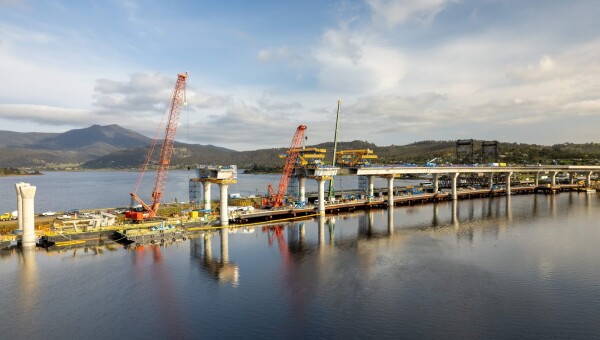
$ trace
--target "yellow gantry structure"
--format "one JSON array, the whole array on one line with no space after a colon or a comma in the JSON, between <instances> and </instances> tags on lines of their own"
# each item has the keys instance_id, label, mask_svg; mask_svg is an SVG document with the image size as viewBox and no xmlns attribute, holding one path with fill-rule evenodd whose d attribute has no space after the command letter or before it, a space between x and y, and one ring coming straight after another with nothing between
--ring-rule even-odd
<instances>
[{"instance_id":1,"label":"yellow gantry structure","mask_svg":"<svg viewBox=\"0 0 600 340\"><path fill-rule=\"evenodd\" d=\"M373 150L367 149L361 149L359 150L345 150L336 152L337 163L336 165L344 167L352 167L369 164L371 159L377 159L378 157L377 155L373 154Z\"/></svg>"},{"instance_id":2,"label":"yellow gantry structure","mask_svg":"<svg viewBox=\"0 0 600 340\"><path fill-rule=\"evenodd\" d=\"M281 158L287 158L287 153L292 152L298 152L298 158L296 164L303 167L308 166L314 165L314 166L322 164L322 161L325 157L326 153L326 149L312 148L301 148L303 149L290 150L284 155L278 156Z\"/></svg>"}]
</instances>

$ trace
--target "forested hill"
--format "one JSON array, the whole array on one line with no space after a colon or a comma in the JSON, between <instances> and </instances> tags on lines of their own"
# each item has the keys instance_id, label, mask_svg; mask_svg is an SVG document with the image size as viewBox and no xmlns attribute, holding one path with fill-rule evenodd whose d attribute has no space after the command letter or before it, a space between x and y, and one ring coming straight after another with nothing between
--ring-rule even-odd
<instances>
[{"instance_id":1,"label":"forested hill","mask_svg":"<svg viewBox=\"0 0 600 340\"><path fill-rule=\"evenodd\" d=\"M529 144L507 143L499 143L498 149L500 162L519 164L533 164L537 163L548 164L596 164L600 158L600 143L576 144L569 143L546 146ZM177 144L171 163L175 167L192 166L196 164L218 164L222 165L235 164L240 168L262 168L269 169L283 167L283 161L279 156L285 153L286 148L266 149L240 152L211 146L198 147L193 145ZM442 162L457 163L456 156L456 141L424 141L398 146L378 146L372 143L362 141L338 142L338 150L371 149L379 158L372 163L390 164L411 163L423 164L428 160L435 158L440 158ZM131 167L142 162L146 152L143 147L136 150L128 149L104 156L100 159L86 163L82 167L89 168L126 168ZM327 150L326 163L331 163L332 157L333 143L323 143L306 147L323 148ZM475 141L474 146L474 162L481 163L481 142Z\"/></svg>"},{"instance_id":2,"label":"forested hill","mask_svg":"<svg viewBox=\"0 0 600 340\"><path fill-rule=\"evenodd\" d=\"M117 125L93 125L87 128L71 130L63 133L22 133L7 131L0 131L0 168L15 168L41 170L56 169L139 169L145 158L152 140L134 131L123 128ZM286 153L286 148L277 148L248 151L237 151L213 145L186 144L175 142L171 163L174 168L192 166L199 164L218 164L222 165L235 164L240 168L276 169L283 166L283 161L279 156ZM517 143L500 143L498 148L499 162L518 164L530 164L534 163L551 164L596 164L600 158L600 143L577 144L566 143L549 146ZM380 158L373 163L389 164L412 163L423 164L428 160L439 158L438 162L459 163L465 162L456 158L456 141L422 141L404 145L379 146L365 141L338 142L338 150L371 149ZM474 141L473 163L489 163L491 159L481 159L481 141ZM326 163L332 163L333 142L307 146L327 149Z\"/></svg>"}]
</instances>

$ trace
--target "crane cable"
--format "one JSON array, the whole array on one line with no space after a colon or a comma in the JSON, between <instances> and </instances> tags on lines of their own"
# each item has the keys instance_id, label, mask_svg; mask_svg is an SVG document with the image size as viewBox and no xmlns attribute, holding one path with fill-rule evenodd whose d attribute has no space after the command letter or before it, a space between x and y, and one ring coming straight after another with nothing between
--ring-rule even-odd
<instances>
[{"instance_id":1,"label":"crane cable","mask_svg":"<svg viewBox=\"0 0 600 340\"><path fill-rule=\"evenodd\" d=\"M135 188L133 192L137 195L138 190L148 166L156 145L165 120L165 118L170 110L170 105L168 105L164 112L159 125L157 129L154 137L143 166L137 181ZM172 102L172 98L174 97L176 89L172 91L170 102Z\"/></svg>"}]
</instances>

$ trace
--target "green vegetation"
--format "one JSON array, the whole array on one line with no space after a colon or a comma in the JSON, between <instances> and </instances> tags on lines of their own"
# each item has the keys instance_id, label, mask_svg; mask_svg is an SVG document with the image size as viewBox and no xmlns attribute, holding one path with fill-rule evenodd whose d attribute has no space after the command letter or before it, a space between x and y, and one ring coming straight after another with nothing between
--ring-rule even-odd
<instances>
[{"instance_id":1,"label":"green vegetation","mask_svg":"<svg viewBox=\"0 0 600 340\"><path fill-rule=\"evenodd\" d=\"M41 175L40 171L34 170L27 170L15 168L0 168L0 176L5 176L26 175Z\"/></svg>"}]
</instances>

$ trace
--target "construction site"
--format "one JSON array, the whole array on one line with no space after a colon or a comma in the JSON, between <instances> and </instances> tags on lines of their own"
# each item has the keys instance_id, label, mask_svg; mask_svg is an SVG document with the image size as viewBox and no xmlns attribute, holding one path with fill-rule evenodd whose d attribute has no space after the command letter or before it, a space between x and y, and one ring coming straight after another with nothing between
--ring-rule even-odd
<instances>
[{"instance_id":1,"label":"construction site","mask_svg":"<svg viewBox=\"0 0 600 340\"><path fill-rule=\"evenodd\" d=\"M456 145L456 159L461 161L461 165L443 163L435 157L424 164L382 165L377 163L378 156L370 149L348 150L337 150L338 129L341 101L338 100L332 159L326 159L327 149L304 146L307 125L298 125L285 154L280 155L283 165L278 185L269 184L265 189L266 194L243 197L238 194L228 194L229 186L238 182L238 170L236 165L198 165L194 166L195 176L189 180L189 202L185 204L164 204L165 187L181 110L186 104L185 89L188 73L178 75L165 115L167 123L160 125L130 196L130 207L85 211L70 211L59 214L48 212L34 218L33 203L36 188L28 183L16 183L17 211L2 215L2 220L10 220L3 225L0 240L0 249L37 246L49 248L117 243L128 247L147 244L176 242L222 227L306 218L361 209L373 209L458 199L518 194L554 194L563 191L595 192L595 174L600 170L600 166L564 165L513 166L498 162L498 142L482 142L480 159L490 159L485 165L472 165L474 157L474 140L457 140ZM149 169L155 170L154 183L149 202L138 195L142 179ZM340 176L357 176L358 188L350 190L336 190L333 178ZM417 179L414 185L394 186L394 179L408 178ZM316 181L317 192L306 192L306 180ZM384 178L388 184L381 188L374 188L374 178ZM212 201L213 183L218 187L219 199ZM153 154L158 147L158 158Z\"/></svg>"}]
</instances>

